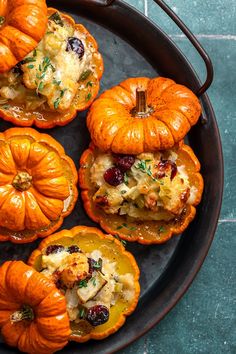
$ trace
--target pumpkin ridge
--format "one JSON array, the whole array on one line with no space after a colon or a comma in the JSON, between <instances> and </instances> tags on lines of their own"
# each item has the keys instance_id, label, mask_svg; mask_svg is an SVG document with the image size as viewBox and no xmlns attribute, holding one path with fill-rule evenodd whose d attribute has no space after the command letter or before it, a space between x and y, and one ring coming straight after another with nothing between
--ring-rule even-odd
<instances>
[{"instance_id":1,"label":"pumpkin ridge","mask_svg":"<svg viewBox=\"0 0 236 354\"><path fill-rule=\"evenodd\" d=\"M160 119L154 116L154 118L162 123L167 131L168 131L169 136L171 136L174 142L176 142L173 136L172 135L171 129L169 127L165 121L163 121ZM168 144L170 145L164 147L163 149L169 148L173 145L172 144ZM161 135L160 137L160 142L161 144L163 139Z\"/></svg>"},{"instance_id":2,"label":"pumpkin ridge","mask_svg":"<svg viewBox=\"0 0 236 354\"><path fill-rule=\"evenodd\" d=\"M23 193L19 192L18 198L19 197L22 201L22 206L24 207L20 208L23 210L24 208L24 220L22 219L21 221L20 218L18 216L17 220L19 221L20 219L21 222L21 226L19 227L19 231L20 231L24 230L22 228L24 223L25 217L25 198ZM2 213L2 210L5 206L5 204L10 203L10 202L16 193L13 189L6 197L4 201L1 205L0 210ZM14 229L12 229L12 226L10 227L5 226L1 225L1 227L5 228L9 228L9 230L13 231L17 231ZM19 207L18 209L18 214L19 212ZM13 216L16 217L16 216L17 215ZM1 216L0 218L1 220ZM16 222L16 219L15 220Z\"/></svg>"},{"instance_id":3,"label":"pumpkin ridge","mask_svg":"<svg viewBox=\"0 0 236 354\"><path fill-rule=\"evenodd\" d=\"M34 199L39 209L44 216L50 221L51 221L51 223L55 220L50 220L45 214L43 210L41 209L40 205L37 200L36 196L34 195L33 191L29 190L31 191L26 191L27 195L29 192ZM59 218L59 215L58 216Z\"/></svg>"}]
</instances>

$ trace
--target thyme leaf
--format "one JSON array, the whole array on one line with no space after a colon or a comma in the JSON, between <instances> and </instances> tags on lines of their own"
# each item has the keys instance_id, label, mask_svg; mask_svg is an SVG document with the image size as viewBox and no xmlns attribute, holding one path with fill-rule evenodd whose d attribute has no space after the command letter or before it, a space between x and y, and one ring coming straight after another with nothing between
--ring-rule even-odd
<instances>
[{"instance_id":1,"label":"thyme leaf","mask_svg":"<svg viewBox=\"0 0 236 354\"><path fill-rule=\"evenodd\" d=\"M87 287L88 286L87 281L88 280L81 280L79 283L78 287L80 288Z\"/></svg>"},{"instance_id":2,"label":"thyme leaf","mask_svg":"<svg viewBox=\"0 0 236 354\"><path fill-rule=\"evenodd\" d=\"M64 26L63 22L58 12L56 12L50 16L49 19L50 20L54 21L56 24L62 27Z\"/></svg>"}]
</instances>

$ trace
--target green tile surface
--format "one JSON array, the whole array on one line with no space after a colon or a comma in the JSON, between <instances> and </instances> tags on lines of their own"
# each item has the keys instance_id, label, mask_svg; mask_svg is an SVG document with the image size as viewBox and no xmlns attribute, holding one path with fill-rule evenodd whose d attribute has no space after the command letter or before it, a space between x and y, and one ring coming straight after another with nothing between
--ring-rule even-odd
<instances>
[{"instance_id":1,"label":"green tile surface","mask_svg":"<svg viewBox=\"0 0 236 354\"><path fill-rule=\"evenodd\" d=\"M235 251L236 247L236 116L236 2L232 0L211 0L207 1L199 0L194 1L182 0L168 0L166 1L196 35L210 56L214 66L215 75L214 82L208 92L211 101L216 115L222 140L225 165L225 188L222 209L219 224L214 241L204 265L186 295L160 324L139 340L120 352L120 354L157 354L161 353L166 354L236 354L236 279L235 275L236 265ZM166 32L170 35L189 60L202 80L206 77L204 65L196 52L176 27L151 0L143 0L143 11ZM138 1L133 0L131 4L138 8Z\"/></svg>"},{"instance_id":2,"label":"green tile surface","mask_svg":"<svg viewBox=\"0 0 236 354\"><path fill-rule=\"evenodd\" d=\"M236 35L236 13L235 0L210 0L206 1L202 0L166 0L166 2L177 14L190 29L196 34L207 34ZM158 24L168 33L179 33L178 29L173 23L153 1L154 0L148 0L148 15Z\"/></svg>"}]
</instances>

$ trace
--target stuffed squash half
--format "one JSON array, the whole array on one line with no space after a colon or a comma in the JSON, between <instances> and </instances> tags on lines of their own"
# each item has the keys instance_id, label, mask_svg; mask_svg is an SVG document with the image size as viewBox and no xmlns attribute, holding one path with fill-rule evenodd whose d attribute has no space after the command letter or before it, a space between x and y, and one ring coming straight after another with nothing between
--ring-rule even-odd
<instances>
[{"instance_id":1,"label":"stuffed squash half","mask_svg":"<svg viewBox=\"0 0 236 354\"><path fill-rule=\"evenodd\" d=\"M112 236L104 235L99 229L83 226L78 226L70 230L64 230L45 239L40 245L38 249L33 252L29 260L29 264L53 281L65 296L71 325L72 333L71 339L80 342L84 342L90 339L102 339L115 332L124 324L126 317L133 312L137 304L140 291L139 280L139 269L133 256L125 250L122 244Z\"/></svg>"},{"instance_id":2,"label":"stuffed squash half","mask_svg":"<svg viewBox=\"0 0 236 354\"><path fill-rule=\"evenodd\" d=\"M61 13L54 9L48 9L48 21L46 31L42 39L34 50L9 71L0 74L0 115L5 119L22 126L29 126L35 123L38 127L45 128L49 128L58 125L63 125L67 123L75 117L77 110L84 110L89 106L98 93L99 87L99 81L102 75L103 69L103 62L95 40L81 24L75 24L74 20L70 17Z\"/></svg>"},{"instance_id":3,"label":"stuffed squash half","mask_svg":"<svg viewBox=\"0 0 236 354\"><path fill-rule=\"evenodd\" d=\"M178 146L168 150L152 153L142 153L138 155L122 155L109 152L102 152L92 145L82 154L79 176L80 185L85 208L89 216L95 221L100 223L101 227L112 234L116 234L129 241L137 241L144 244L165 242L174 234L181 233L195 216L195 206L200 202L203 189L203 179L199 172L200 165L191 148L183 143Z\"/></svg>"}]
</instances>

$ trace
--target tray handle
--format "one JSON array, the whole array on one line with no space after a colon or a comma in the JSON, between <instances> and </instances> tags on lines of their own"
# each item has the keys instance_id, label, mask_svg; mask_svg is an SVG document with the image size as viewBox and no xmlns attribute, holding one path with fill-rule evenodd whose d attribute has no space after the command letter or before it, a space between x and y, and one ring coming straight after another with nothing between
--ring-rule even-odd
<instances>
[{"instance_id":1,"label":"tray handle","mask_svg":"<svg viewBox=\"0 0 236 354\"><path fill-rule=\"evenodd\" d=\"M193 34L186 26L183 22L167 4L162 0L153 0L156 4L160 6L162 9L175 23L186 36L193 45L200 55L205 63L206 67L207 75L205 82L195 93L199 97L204 94L211 84L212 83L214 74L211 60L206 52L195 36ZM85 2L90 2L90 4L94 2L94 5L107 6L109 6L113 4L116 0L91 0L82 0Z\"/></svg>"},{"instance_id":2,"label":"tray handle","mask_svg":"<svg viewBox=\"0 0 236 354\"><path fill-rule=\"evenodd\" d=\"M214 72L213 70L213 66L210 58L202 46L197 39L193 34L183 22L176 14L164 1L160 0L154 0L155 3L159 5L162 9L175 23L186 36L193 45L200 55L205 63L206 67L207 75L205 82L195 93L199 97L205 93L206 91L210 86L213 80Z\"/></svg>"}]
</instances>

